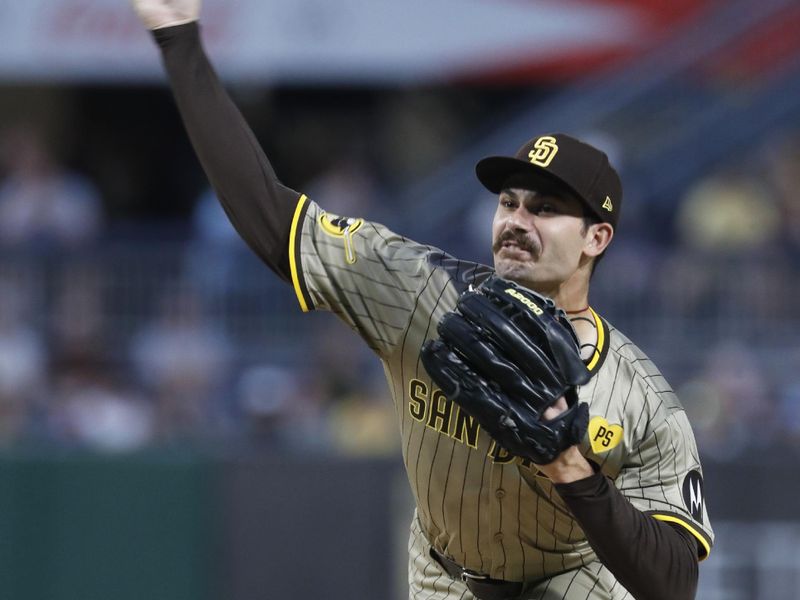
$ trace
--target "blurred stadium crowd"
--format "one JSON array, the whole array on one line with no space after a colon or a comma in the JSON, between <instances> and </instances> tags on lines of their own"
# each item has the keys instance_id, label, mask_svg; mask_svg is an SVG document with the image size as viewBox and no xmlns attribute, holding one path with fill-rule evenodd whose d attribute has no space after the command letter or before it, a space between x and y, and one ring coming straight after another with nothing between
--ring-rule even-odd
<instances>
[{"instance_id":1,"label":"blurred stadium crowd","mask_svg":"<svg viewBox=\"0 0 800 600\"><path fill-rule=\"evenodd\" d=\"M259 262L237 237L191 159L176 160L175 177L184 183L163 188L189 190L191 198L174 200L165 191L148 200L151 214L137 220L110 182L152 176L140 166L104 162L101 147L79 162L43 129L18 122L2 131L0 179L0 443L3 447L48 446L119 451L174 444L195 444L255 451L278 448L302 452L396 454L395 420L379 363L349 330L330 316L301 315L290 290ZM663 210L649 210L647 190L628 192L619 235L596 277L593 306L652 355L679 393L693 421L701 452L730 461L753 449L800 452L800 393L797 303L800 288L800 129L763 141L743 158L733 154L725 166L711 171ZM369 129L370 117L332 109L306 123L255 125L285 181L308 194L331 212L408 226L409 220L392 200L400 182L424 175L472 134L475 119L497 99L473 94L469 102L434 91L410 97L399 92L377 98L384 122L382 135L348 134ZM457 224L459 243L444 248L466 258L487 261L492 200L482 194ZM163 209L157 205L175 201L186 210Z\"/></svg>"}]
</instances>

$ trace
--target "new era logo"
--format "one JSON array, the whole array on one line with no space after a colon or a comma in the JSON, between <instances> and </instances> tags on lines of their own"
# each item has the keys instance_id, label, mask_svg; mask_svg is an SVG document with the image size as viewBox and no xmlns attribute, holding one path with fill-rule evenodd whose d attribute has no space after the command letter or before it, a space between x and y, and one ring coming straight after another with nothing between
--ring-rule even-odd
<instances>
[{"instance_id":1,"label":"new era logo","mask_svg":"<svg viewBox=\"0 0 800 600\"><path fill-rule=\"evenodd\" d=\"M613 212L613 204L611 198L607 195L603 204L602 203L602 208L609 212Z\"/></svg>"}]
</instances>

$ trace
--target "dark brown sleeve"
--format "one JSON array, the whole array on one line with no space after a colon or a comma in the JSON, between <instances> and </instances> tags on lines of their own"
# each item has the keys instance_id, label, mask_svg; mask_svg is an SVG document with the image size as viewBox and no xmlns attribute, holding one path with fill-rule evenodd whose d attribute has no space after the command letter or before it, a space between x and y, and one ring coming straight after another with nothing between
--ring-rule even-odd
<instances>
[{"instance_id":1,"label":"dark brown sleeve","mask_svg":"<svg viewBox=\"0 0 800 600\"><path fill-rule=\"evenodd\" d=\"M568 506L585 533L589 542L601 561L637 600L692 600L695 596L698 578L697 543L693 536L681 527L659 521L635 508L603 474L598 472L588 478L567 484L555 484L556 490Z\"/></svg>"},{"instance_id":2,"label":"dark brown sleeve","mask_svg":"<svg viewBox=\"0 0 800 600\"><path fill-rule=\"evenodd\" d=\"M283 279L290 281L289 254L289 239L292 220L299 194L280 183L253 133L221 84L202 47L198 23L192 23L155 30L153 34L162 52L163 60L175 100L192 144L205 172L234 227L255 253Z\"/></svg>"}]
</instances>

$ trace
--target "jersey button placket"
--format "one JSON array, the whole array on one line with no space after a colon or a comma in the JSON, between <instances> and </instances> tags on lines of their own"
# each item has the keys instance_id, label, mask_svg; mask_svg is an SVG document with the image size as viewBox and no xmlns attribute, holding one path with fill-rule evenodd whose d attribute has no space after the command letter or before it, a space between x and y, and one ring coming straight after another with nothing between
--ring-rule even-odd
<instances>
[{"instance_id":1,"label":"jersey button placket","mask_svg":"<svg viewBox=\"0 0 800 600\"><path fill-rule=\"evenodd\" d=\"M506 562L505 550L503 542L504 535L502 526L504 522L504 499L506 495L506 491L502 486L503 482L505 465L499 464L495 464L493 467L492 479L494 500L491 504L492 508L492 567L490 576L494 578L502 579L504 574L505 560Z\"/></svg>"}]
</instances>

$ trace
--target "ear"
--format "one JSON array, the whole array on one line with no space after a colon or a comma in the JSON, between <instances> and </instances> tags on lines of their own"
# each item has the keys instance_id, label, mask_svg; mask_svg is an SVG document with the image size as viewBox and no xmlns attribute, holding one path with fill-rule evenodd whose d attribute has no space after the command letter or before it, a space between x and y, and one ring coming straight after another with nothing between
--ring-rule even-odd
<instances>
[{"instance_id":1,"label":"ear","mask_svg":"<svg viewBox=\"0 0 800 600\"><path fill-rule=\"evenodd\" d=\"M593 223L588 229L585 240L584 249L584 254L590 257L594 257L598 256L604 252L612 240L614 233L613 226L608 223Z\"/></svg>"}]
</instances>

